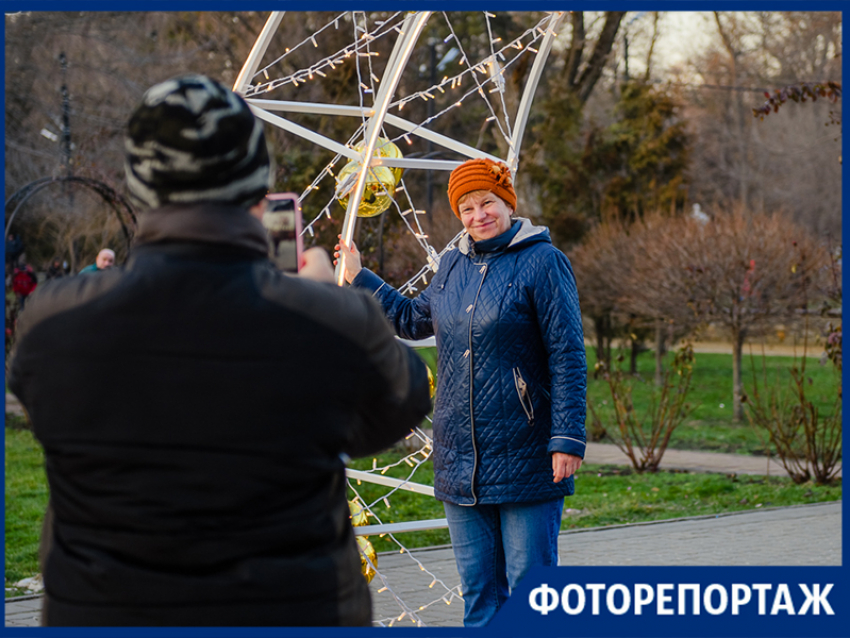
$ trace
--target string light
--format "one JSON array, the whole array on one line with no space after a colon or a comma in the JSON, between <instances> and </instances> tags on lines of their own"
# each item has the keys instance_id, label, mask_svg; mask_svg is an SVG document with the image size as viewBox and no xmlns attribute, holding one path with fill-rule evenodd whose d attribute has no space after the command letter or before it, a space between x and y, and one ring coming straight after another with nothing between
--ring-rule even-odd
<instances>
[{"instance_id":1,"label":"string light","mask_svg":"<svg viewBox=\"0 0 850 638\"><path fill-rule=\"evenodd\" d=\"M401 97L390 105L401 111L406 103L417 98L424 100L437 99L436 90L443 96L450 90L461 90L464 94L450 100L444 109L392 140L404 138L408 145L412 144L411 135L448 111L462 107L465 99L476 91L490 110L487 122L496 121L501 131L501 123L487 96L497 92L504 103L504 78L506 70L524 55L538 53L533 45L540 36L546 34L539 24L507 43L489 33L490 53L490 57L473 65L452 28L444 43L454 39L460 51L459 72L452 76L444 75L440 82L421 91ZM365 12L352 19L355 35L354 42L304 69L300 69L284 77L269 79L268 66L257 73L255 78L265 78L266 82L248 89L254 94L261 94L289 83L294 87L326 77L351 57L357 70L361 107L365 95L374 94L375 84L381 81L371 68L372 58L379 56L379 52L370 50L371 43L383 36L402 31L399 26L404 14L397 13L380 22L367 23ZM419 291L413 283L428 285L429 273L435 273L444 254L455 249L464 231L459 232L439 253L428 243L428 235L422 232L418 217L426 213L410 203L410 196L402 180L391 190L398 199L408 198L406 207L394 198L392 204L412 235L425 251L428 262L406 283L398 288L403 295ZM431 438L417 427L413 433L421 445L418 449L383 467L379 467L374 457L370 473L385 475L392 468L400 466L409 473L402 485L411 482L420 465L429 460L433 451ZM392 534L377 535L396 544L400 553L411 558L430 579L429 590L439 585L442 590L432 602L418 607L421 612L442 600L448 605L455 599L462 600L460 586L450 587L428 570L423 563ZM385 576L374 566L382 585L377 593L389 593L399 606L399 616L377 620L376 624L385 625L409 617L414 624L423 624L415 611L410 609L392 589ZM390 510L392 496L400 487L396 486L377 498L374 503L364 502L366 514L382 524L373 507L380 501ZM343 157L338 153L306 190L302 198L319 188L319 182L327 176L334 178L333 165ZM311 237L315 237L313 225L320 219L331 219L329 203L303 230ZM362 139L367 120L365 107L363 121L345 145L351 148ZM308 38L316 49L321 32L332 24L338 30L339 20L346 14L341 14ZM355 494L362 483L359 479L348 483ZM463 86L463 79L468 73L473 83L468 89ZM486 12L488 32L493 13ZM361 63L369 66L360 78ZM302 43L286 51L294 52Z\"/></svg>"},{"instance_id":2,"label":"string light","mask_svg":"<svg viewBox=\"0 0 850 638\"><path fill-rule=\"evenodd\" d=\"M365 39L357 39L355 43L347 46L320 61L312 67L335 69L345 59L358 52L371 41L379 38L392 31L391 27L383 28L394 19L400 19L401 13L397 12L387 20L383 22L376 32L368 32ZM261 72L266 76L270 68L278 64L290 54L294 52L308 41L318 47L316 37L332 25L338 28L338 20L345 14L341 14L329 22L309 37L294 47L286 49L284 54L256 73L255 78ZM248 87L245 93L246 97L291 83L292 79L304 74L305 69L300 69L287 77L276 80L271 83L264 83ZM378 56L379 52L373 52L372 56Z\"/></svg>"},{"instance_id":3,"label":"string light","mask_svg":"<svg viewBox=\"0 0 850 638\"><path fill-rule=\"evenodd\" d=\"M413 552L402 544L394 534L380 534L379 538L386 538L395 543L401 555L405 555L416 564L428 580L428 588L433 590L434 587L439 585L442 589L443 593L430 602L419 606L417 611L424 611L441 600L451 600L455 595L455 590L459 589L459 585L451 588L435 574L431 572ZM385 575L366 557L367 561L381 581L381 586L375 593L380 594L389 593L399 606L401 614L406 614L415 624L420 625L424 624L418 614L412 610L392 588ZM371 509L375 504L366 503L354 487L354 499L358 506L365 509L368 515L375 517L380 525L382 523L379 516ZM424 442L426 446L430 447L430 438L419 428L415 428L412 436ZM383 626L400 619L400 615L394 617L375 620L376 624ZM373 465L377 464L377 460L373 458Z\"/></svg>"}]
</instances>

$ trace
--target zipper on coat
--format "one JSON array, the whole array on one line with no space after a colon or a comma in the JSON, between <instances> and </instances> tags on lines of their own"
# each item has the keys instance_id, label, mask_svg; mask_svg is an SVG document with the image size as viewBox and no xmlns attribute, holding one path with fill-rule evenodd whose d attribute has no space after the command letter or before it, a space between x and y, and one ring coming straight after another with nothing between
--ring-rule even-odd
<instances>
[{"instance_id":1,"label":"zipper on coat","mask_svg":"<svg viewBox=\"0 0 850 638\"><path fill-rule=\"evenodd\" d=\"M472 330L475 308L486 275L487 267L485 262L478 271L483 274L471 306L470 313L468 335L469 373L469 398L470 420L470 430L473 449L473 466L471 484L471 490L473 498L472 506L477 504L477 496L475 490L475 476L477 471L478 457L475 435L474 420L473 391L474 369L474 359L472 351Z\"/></svg>"},{"instance_id":2,"label":"zipper on coat","mask_svg":"<svg viewBox=\"0 0 850 638\"><path fill-rule=\"evenodd\" d=\"M533 425L534 417L533 403L531 399L527 384L522 376L518 367L512 368L515 385L521 406L527 418L529 427Z\"/></svg>"}]
</instances>

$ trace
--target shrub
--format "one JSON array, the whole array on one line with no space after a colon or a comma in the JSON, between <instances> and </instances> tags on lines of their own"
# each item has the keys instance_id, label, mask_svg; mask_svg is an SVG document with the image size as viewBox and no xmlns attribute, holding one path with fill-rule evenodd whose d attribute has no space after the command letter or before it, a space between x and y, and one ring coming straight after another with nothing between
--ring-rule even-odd
<instances>
[{"instance_id":1,"label":"shrub","mask_svg":"<svg viewBox=\"0 0 850 638\"><path fill-rule=\"evenodd\" d=\"M635 411L632 399L632 388L636 377L625 373L621 367L613 370L608 369L604 362L597 363L597 368L606 382L610 391L615 415L615 427L608 427L599 416L592 401L588 400L593 430L604 432L628 457L636 472L657 472L662 458L673 432L694 409L686 401L693 371L694 357L692 345L686 342L677 352L671 364L665 368L660 387L656 389L646 412L641 418ZM617 361L621 363L623 359L622 354Z\"/></svg>"}]
</instances>

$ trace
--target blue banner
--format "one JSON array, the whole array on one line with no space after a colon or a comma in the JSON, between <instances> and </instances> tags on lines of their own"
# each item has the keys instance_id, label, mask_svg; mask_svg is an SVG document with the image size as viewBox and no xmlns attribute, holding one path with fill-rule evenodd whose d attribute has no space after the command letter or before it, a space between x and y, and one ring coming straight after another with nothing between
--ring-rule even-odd
<instances>
[{"instance_id":1,"label":"blue banner","mask_svg":"<svg viewBox=\"0 0 850 638\"><path fill-rule=\"evenodd\" d=\"M845 570L839 567L593 567L538 568L529 574L488 629L488 635L551 637L565 636L632 637L694 636L809 637L849 635L850 630L848 593Z\"/></svg>"}]
</instances>

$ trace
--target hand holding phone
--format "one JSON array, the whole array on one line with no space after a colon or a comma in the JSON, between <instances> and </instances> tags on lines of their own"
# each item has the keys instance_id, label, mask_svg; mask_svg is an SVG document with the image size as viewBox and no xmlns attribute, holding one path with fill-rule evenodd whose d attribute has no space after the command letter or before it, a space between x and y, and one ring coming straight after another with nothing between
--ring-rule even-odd
<instances>
[{"instance_id":1,"label":"hand holding phone","mask_svg":"<svg viewBox=\"0 0 850 638\"><path fill-rule=\"evenodd\" d=\"M308 249L303 253L298 275L302 277L316 281L331 283L335 283L334 272L328 253L322 247L313 247Z\"/></svg>"}]
</instances>

